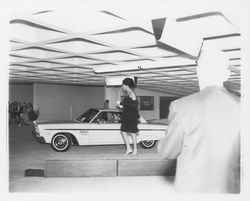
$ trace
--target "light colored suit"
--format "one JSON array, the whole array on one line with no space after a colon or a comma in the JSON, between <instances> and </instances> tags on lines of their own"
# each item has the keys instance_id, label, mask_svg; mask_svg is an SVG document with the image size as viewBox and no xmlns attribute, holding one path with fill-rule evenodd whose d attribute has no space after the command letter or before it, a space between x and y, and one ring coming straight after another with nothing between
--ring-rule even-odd
<instances>
[{"instance_id":1,"label":"light colored suit","mask_svg":"<svg viewBox=\"0 0 250 201\"><path fill-rule=\"evenodd\" d=\"M177 165L175 181L175 188L177 192L202 193L239 193L240 189L240 98L227 91L224 87L215 86L208 87L199 92L172 102L170 106L169 121L169 125L166 137L159 142L158 150L163 157L171 159L177 158Z\"/></svg>"}]
</instances>

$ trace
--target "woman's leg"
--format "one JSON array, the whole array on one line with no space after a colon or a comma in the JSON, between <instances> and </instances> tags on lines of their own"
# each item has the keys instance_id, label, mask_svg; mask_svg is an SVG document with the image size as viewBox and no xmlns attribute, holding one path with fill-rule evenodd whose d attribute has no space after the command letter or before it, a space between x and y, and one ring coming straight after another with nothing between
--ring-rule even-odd
<instances>
[{"instance_id":1,"label":"woman's leg","mask_svg":"<svg viewBox=\"0 0 250 201\"><path fill-rule=\"evenodd\" d=\"M132 137L132 139L134 147L133 155L136 155L138 151L137 148L137 134L135 133L131 133Z\"/></svg>"},{"instance_id":2,"label":"woman's leg","mask_svg":"<svg viewBox=\"0 0 250 201\"><path fill-rule=\"evenodd\" d=\"M125 143L126 147L127 150L125 155L127 155L132 152L132 150L130 146L128 136L126 132L121 132L123 139Z\"/></svg>"}]
</instances>

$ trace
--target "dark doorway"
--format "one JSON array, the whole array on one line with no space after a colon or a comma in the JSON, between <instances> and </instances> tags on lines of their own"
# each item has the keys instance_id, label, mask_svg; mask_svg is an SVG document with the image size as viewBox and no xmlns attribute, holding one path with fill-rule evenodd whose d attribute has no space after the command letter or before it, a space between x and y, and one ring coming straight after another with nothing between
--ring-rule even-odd
<instances>
[{"instance_id":1,"label":"dark doorway","mask_svg":"<svg viewBox=\"0 0 250 201\"><path fill-rule=\"evenodd\" d=\"M160 97L160 119L163 119L168 117L170 103L174 100L178 98L162 97Z\"/></svg>"}]
</instances>

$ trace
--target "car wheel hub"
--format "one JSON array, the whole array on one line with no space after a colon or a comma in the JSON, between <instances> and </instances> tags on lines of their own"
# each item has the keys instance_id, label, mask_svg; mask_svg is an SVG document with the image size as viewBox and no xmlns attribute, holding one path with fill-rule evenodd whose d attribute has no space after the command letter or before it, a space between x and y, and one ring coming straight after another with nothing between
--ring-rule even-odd
<instances>
[{"instance_id":1,"label":"car wheel hub","mask_svg":"<svg viewBox=\"0 0 250 201\"><path fill-rule=\"evenodd\" d=\"M61 137L55 140L57 141L55 143L57 147L62 147L66 145L67 144L67 140L64 138Z\"/></svg>"},{"instance_id":2,"label":"car wheel hub","mask_svg":"<svg viewBox=\"0 0 250 201\"><path fill-rule=\"evenodd\" d=\"M151 140L147 140L143 142L145 143L144 144L148 146L152 144L154 142Z\"/></svg>"}]
</instances>

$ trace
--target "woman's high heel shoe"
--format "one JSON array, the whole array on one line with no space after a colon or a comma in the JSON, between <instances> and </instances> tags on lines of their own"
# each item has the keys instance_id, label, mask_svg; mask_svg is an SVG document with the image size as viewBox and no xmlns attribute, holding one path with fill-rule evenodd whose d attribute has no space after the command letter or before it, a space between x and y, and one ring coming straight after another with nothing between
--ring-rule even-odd
<instances>
[{"instance_id":1,"label":"woman's high heel shoe","mask_svg":"<svg viewBox=\"0 0 250 201\"><path fill-rule=\"evenodd\" d=\"M126 156L128 156L131 152L132 154L132 150L128 150L125 155Z\"/></svg>"}]
</instances>

